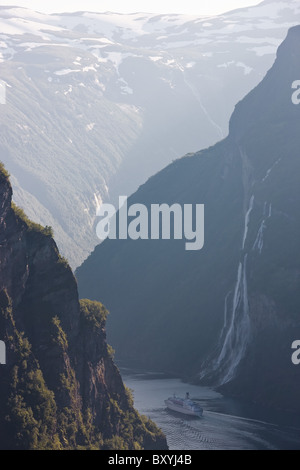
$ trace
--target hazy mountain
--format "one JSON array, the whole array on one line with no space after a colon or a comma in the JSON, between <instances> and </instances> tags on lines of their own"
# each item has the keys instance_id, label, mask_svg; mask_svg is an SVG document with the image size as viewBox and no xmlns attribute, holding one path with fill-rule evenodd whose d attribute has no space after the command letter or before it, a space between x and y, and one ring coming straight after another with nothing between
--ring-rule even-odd
<instances>
[{"instance_id":1,"label":"hazy mountain","mask_svg":"<svg viewBox=\"0 0 300 470\"><path fill-rule=\"evenodd\" d=\"M96 299L101 298L110 310L109 334L120 358L134 361L140 365L193 376L206 382L224 386L223 390L269 405L299 410L299 374L291 359L291 343L300 337L299 298L300 267L299 246L300 235L299 146L300 107L292 103L292 83L299 78L300 44L300 26L290 29L287 39L278 49L277 60L262 82L237 105L230 122L229 136L215 146L178 160L153 177L132 196L128 203L142 203L148 205L156 203L205 204L205 245L201 251L185 251L184 241L150 240L105 240L77 271L81 295Z\"/></svg>"},{"instance_id":2,"label":"hazy mountain","mask_svg":"<svg viewBox=\"0 0 300 470\"><path fill-rule=\"evenodd\" d=\"M106 342L105 323L107 312L100 303L85 300L79 302L76 281L68 264L60 255L49 230L30 222L21 210L11 204L12 191L6 171L0 167L0 243L0 337L6 348L6 362L0 366L0 449L26 450L101 449L151 449L167 447L165 439L160 430L147 417L142 417L134 410L131 396L124 386L118 370L113 362L111 349Z\"/></svg>"},{"instance_id":3,"label":"hazy mountain","mask_svg":"<svg viewBox=\"0 0 300 470\"><path fill-rule=\"evenodd\" d=\"M227 134L228 122L235 103L259 82L273 62L276 49L289 27L300 22L300 6L298 1L275 1L264 1L259 6L237 10L217 17L199 18L176 15L93 13L80 12L72 14L47 15L20 8L0 7L0 78L6 83L7 105L1 105L0 157L10 171L15 189L15 199L36 222L53 226L58 244L73 266L81 263L97 243L94 227L96 209L103 200L115 200L118 194L130 194L150 176L183 154L211 145Z\"/></svg>"}]
</instances>

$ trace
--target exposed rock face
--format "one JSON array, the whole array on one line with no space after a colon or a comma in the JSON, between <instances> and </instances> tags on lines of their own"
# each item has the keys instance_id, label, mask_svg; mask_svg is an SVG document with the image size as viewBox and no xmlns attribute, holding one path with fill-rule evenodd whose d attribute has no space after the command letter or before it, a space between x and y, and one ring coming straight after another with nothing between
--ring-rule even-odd
<instances>
[{"instance_id":1,"label":"exposed rock face","mask_svg":"<svg viewBox=\"0 0 300 470\"><path fill-rule=\"evenodd\" d=\"M15 207L11 206L12 189L4 169L0 174L0 339L6 343L7 365L0 365L0 449L47 449L98 448L135 449L142 448L167 449L165 438L155 425L134 410L130 393L125 389L106 342L105 322L107 313L104 307L99 303L86 300L79 303L76 281L68 264L59 254L49 228L44 229L32 223Z\"/></svg>"}]
</instances>

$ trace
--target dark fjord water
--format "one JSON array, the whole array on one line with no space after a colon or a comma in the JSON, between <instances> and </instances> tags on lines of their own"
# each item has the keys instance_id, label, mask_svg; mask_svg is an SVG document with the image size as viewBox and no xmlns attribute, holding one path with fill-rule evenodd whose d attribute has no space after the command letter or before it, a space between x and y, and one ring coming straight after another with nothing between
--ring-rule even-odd
<instances>
[{"instance_id":1,"label":"dark fjord water","mask_svg":"<svg viewBox=\"0 0 300 470\"><path fill-rule=\"evenodd\" d=\"M245 405L235 400L225 398L209 388L187 384L178 379L165 377L163 374L140 372L125 368L120 368L122 377L126 385L133 390L135 406L140 413L149 417L162 429L166 436L170 450L223 450L232 449L236 450L261 449L300 449L300 416L283 413L276 413L254 406ZM179 396L185 396L187 390L193 400L198 401L205 410L202 418L187 417L166 409L164 400L175 393Z\"/></svg>"}]
</instances>

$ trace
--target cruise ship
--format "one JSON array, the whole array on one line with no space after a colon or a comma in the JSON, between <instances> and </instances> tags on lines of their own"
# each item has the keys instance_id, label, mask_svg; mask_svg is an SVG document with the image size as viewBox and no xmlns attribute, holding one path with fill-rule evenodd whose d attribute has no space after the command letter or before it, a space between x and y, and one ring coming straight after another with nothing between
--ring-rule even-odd
<instances>
[{"instance_id":1,"label":"cruise ship","mask_svg":"<svg viewBox=\"0 0 300 470\"><path fill-rule=\"evenodd\" d=\"M186 397L184 398L176 397L175 393L174 396L169 398L165 400L165 403L168 409L178 412L185 415L201 417L203 414L203 408L202 408L196 403L189 398L189 393L186 393Z\"/></svg>"}]
</instances>

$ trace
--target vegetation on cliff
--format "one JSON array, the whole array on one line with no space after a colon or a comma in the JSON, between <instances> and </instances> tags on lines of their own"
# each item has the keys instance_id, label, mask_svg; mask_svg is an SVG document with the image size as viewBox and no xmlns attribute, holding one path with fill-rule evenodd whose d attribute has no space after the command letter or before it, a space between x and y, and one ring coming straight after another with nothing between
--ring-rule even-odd
<instances>
[{"instance_id":1,"label":"vegetation on cliff","mask_svg":"<svg viewBox=\"0 0 300 470\"><path fill-rule=\"evenodd\" d=\"M102 303L83 300L79 302L76 281L66 260L60 256L49 227L44 228L32 223L21 210L11 203L12 190L5 169L0 167L0 226L0 339L5 342L7 350L7 364L0 366L0 449L48 450L123 449L166 448L166 441L161 431L145 417L140 416L134 408L130 392L125 388L118 371L112 359L112 349L107 345L105 327L107 312Z\"/></svg>"}]
</instances>

